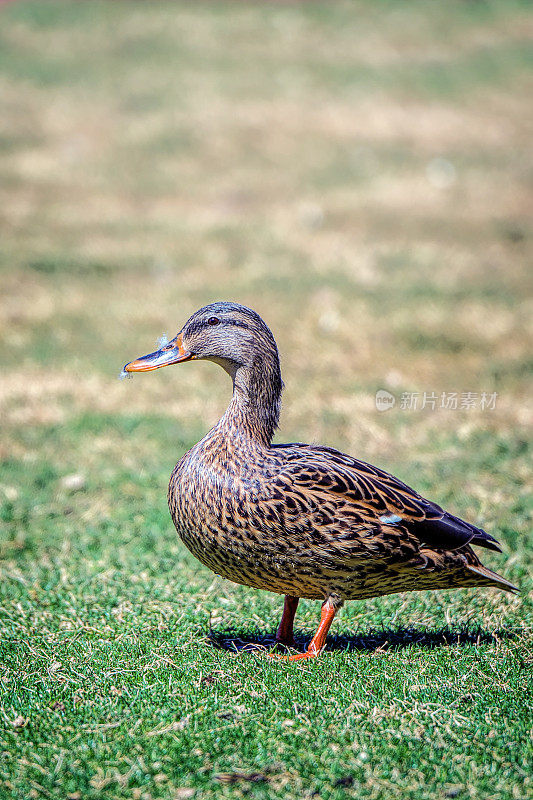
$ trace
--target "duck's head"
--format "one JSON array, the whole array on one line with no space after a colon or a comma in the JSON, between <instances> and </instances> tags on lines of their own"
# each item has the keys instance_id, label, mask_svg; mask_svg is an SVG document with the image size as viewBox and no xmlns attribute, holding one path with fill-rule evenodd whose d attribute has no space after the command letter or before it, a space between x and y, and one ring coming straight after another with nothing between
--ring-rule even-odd
<instances>
[{"instance_id":1,"label":"duck's head","mask_svg":"<svg viewBox=\"0 0 533 800\"><path fill-rule=\"evenodd\" d=\"M274 362L279 372L279 362L276 344L270 329L256 312L240 304L220 301L207 305L193 314L174 338L156 351L126 364L123 370L128 373L151 371L166 366L192 360L211 360L221 365L233 378L240 367L255 369L260 363L267 367Z\"/></svg>"}]
</instances>

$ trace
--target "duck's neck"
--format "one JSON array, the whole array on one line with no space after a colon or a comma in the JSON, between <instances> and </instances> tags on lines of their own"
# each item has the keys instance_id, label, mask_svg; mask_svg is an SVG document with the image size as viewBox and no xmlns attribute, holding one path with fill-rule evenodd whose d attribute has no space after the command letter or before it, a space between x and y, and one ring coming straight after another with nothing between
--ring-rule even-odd
<instances>
[{"instance_id":1,"label":"duck's neck","mask_svg":"<svg viewBox=\"0 0 533 800\"><path fill-rule=\"evenodd\" d=\"M282 382L278 356L277 352L258 354L251 366L243 365L230 368L224 365L233 379L233 397L218 427L224 435L235 435L253 440L258 444L268 447L278 424L281 406Z\"/></svg>"}]
</instances>

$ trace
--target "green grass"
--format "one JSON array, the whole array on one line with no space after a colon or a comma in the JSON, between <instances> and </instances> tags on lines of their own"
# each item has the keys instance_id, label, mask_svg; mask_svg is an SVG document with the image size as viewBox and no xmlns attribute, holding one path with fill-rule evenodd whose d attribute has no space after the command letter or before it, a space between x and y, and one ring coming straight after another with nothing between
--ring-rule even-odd
<instances>
[{"instance_id":1,"label":"green grass","mask_svg":"<svg viewBox=\"0 0 533 800\"><path fill-rule=\"evenodd\" d=\"M531 794L531 501L529 489L531 457L531 223L529 107L532 81L528 2L358 2L254 3L78 2L34 0L2 6L0 29L0 415L0 799L115 800L258 798L523 800ZM115 379L123 363L152 349L157 335L175 332L197 307L220 297L250 304L264 316L278 338L286 387L279 440L323 441L390 470L428 496L499 537L503 554L487 553L483 561L522 588L518 597L480 590L406 594L347 604L335 621L326 651L313 663L282 664L264 657L279 622L282 598L222 581L194 560L176 537L166 505L167 480L177 459L217 420L229 398L229 381L214 365L190 364L121 382ZM401 392L498 392L492 411L400 410ZM297 643L303 648L317 627L319 603L302 602L297 618ZM430 182L435 158L451 162L454 178L446 188ZM374 395L382 387L396 394L397 405L385 414L375 410Z\"/></svg>"},{"instance_id":2,"label":"green grass","mask_svg":"<svg viewBox=\"0 0 533 800\"><path fill-rule=\"evenodd\" d=\"M170 525L163 491L173 456L187 446L166 418L88 415L63 425L20 430L15 443L38 457L4 463L4 475L18 490L18 496L4 502L1 513L6 532L1 554L5 561L1 582L3 716L3 796L16 797L33 787L34 795L100 797L104 791L114 797L175 797L179 787L196 788L200 797L233 796L236 789L249 789L253 797L353 796L385 797L392 787L408 796L525 797L529 722L527 714L531 637L524 623L524 601L480 591L398 596L348 606L339 617L328 650L318 662L302 667L269 661L262 653L271 642L280 611L280 598L233 586L199 568L177 540ZM496 482L500 490L513 483L508 471L525 465L525 443L508 440L502 442L472 441L479 456L445 462L434 478L443 487L458 479L461 469L474 469L483 483L496 459L499 466ZM509 546L506 575L524 583L525 543L498 527ZM299 616L298 639L301 647L316 624L317 604L305 603ZM87 479L78 492L62 488L61 478L76 468L82 458ZM519 529L527 525L525 507L517 502L511 512ZM224 784L216 776L232 773L234 783ZM441 442L441 453L458 442Z\"/></svg>"}]
</instances>

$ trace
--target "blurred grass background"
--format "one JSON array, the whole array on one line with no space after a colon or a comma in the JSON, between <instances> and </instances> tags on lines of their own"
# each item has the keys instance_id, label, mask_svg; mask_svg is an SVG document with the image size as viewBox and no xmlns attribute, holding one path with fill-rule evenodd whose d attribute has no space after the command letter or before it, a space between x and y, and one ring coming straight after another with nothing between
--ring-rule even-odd
<instances>
[{"instance_id":1,"label":"blurred grass background","mask_svg":"<svg viewBox=\"0 0 533 800\"><path fill-rule=\"evenodd\" d=\"M0 9L0 457L3 659L2 797L265 797L417 797L520 798L527 796L525 670L531 644L526 611L531 423L532 110L533 16L527 2L62 2L36 1L7 4ZM505 554L484 559L526 590L518 599L483 591L406 595L347 606L336 623L340 646L310 668L281 668L249 654L218 650L203 639L212 626L216 642L258 639L275 631L281 599L215 579L177 542L165 503L166 482L176 460L217 420L229 398L228 378L213 365L186 365L118 383L122 363L151 350L160 333L174 334L198 306L216 299L233 299L254 307L274 330L280 348L286 389L279 439L328 443L387 469L502 539ZM497 392L494 410L400 410L401 393ZM316 624L317 604L305 603L298 616L302 644ZM377 412L374 392L382 387L397 396L395 409Z\"/></svg>"}]
</instances>

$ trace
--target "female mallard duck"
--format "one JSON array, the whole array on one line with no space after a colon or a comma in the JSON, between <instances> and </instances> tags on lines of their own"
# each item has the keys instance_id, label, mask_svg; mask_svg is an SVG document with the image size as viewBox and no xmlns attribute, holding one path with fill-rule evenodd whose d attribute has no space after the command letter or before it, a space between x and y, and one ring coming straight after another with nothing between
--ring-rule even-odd
<instances>
[{"instance_id":1,"label":"female mallard duck","mask_svg":"<svg viewBox=\"0 0 533 800\"><path fill-rule=\"evenodd\" d=\"M186 361L203 359L219 363L233 379L233 397L224 415L205 437L181 458L171 476L168 495L170 511L179 536L191 552L214 572L235 582L285 595L284 609L276 641L294 646L293 622L299 598L323 599L320 625L306 652L288 657L292 660L317 656L323 648L334 616L345 600L361 599L403 591L479 586L491 586L513 592L517 588L481 563L470 544L501 552L496 540L479 528L448 513L384 471L330 448L298 443L272 445L271 440L278 423L282 384L277 346L270 330L257 313L237 303L217 302L196 311L173 340L155 352L124 365L125 372L143 372Z\"/></svg>"}]
</instances>

